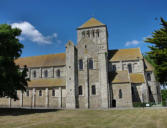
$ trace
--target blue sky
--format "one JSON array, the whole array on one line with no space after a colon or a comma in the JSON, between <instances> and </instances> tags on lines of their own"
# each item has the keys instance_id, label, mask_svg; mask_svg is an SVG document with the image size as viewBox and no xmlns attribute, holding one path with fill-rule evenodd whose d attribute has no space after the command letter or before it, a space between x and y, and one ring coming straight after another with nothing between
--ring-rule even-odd
<instances>
[{"instance_id":1,"label":"blue sky","mask_svg":"<svg viewBox=\"0 0 167 128\"><path fill-rule=\"evenodd\" d=\"M72 40L76 44L77 37L76 32L76 28L81 25L93 16L94 17L103 23L107 25L109 33L109 49L118 49L140 47L143 53L149 51L149 48L147 48L147 44L143 42L143 38L150 36L152 32L160 27L160 22L159 18L162 17L167 21L167 0L0 0L0 24L5 23L11 24L14 27L20 27L23 31L19 41L25 45L23 50L22 57L29 56L34 56L38 55L58 53L65 52L65 45L68 40Z\"/></svg>"}]
</instances>

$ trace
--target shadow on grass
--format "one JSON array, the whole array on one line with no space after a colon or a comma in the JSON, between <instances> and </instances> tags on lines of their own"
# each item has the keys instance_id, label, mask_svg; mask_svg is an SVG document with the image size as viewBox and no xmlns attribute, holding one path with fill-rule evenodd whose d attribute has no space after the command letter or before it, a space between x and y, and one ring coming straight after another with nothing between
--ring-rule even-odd
<instances>
[{"instance_id":1,"label":"shadow on grass","mask_svg":"<svg viewBox=\"0 0 167 128\"><path fill-rule=\"evenodd\" d=\"M0 116L15 116L24 115L31 114L40 113L55 112L60 110L58 109L38 109L34 108L36 109L32 108L34 109L19 108L0 108Z\"/></svg>"}]
</instances>

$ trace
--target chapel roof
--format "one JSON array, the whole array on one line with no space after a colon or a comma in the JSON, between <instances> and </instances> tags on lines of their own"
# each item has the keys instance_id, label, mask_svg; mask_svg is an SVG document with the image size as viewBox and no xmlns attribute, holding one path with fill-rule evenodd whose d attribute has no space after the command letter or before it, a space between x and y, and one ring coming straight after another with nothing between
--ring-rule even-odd
<instances>
[{"instance_id":1,"label":"chapel roof","mask_svg":"<svg viewBox=\"0 0 167 128\"><path fill-rule=\"evenodd\" d=\"M121 61L132 60L143 59L143 57L141 53L140 48L131 48L129 49L123 49L109 50L109 61L112 61L110 62L115 61Z\"/></svg>"},{"instance_id":2,"label":"chapel roof","mask_svg":"<svg viewBox=\"0 0 167 128\"><path fill-rule=\"evenodd\" d=\"M65 53L61 53L57 54L51 54L47 55L35 56L29 57L19 58L15 60L15 63L21 67L24 67L24 65L27 65L27 67L38 67L53 66L64 66L65 64Z\"/></svg>"},{"instance_id":3,"label":"chapel roof","mask_svg":"<svg viewBox=\"0 0 167 128\"><path fill-rule=\"evenodd\" d=\"M154 69L154 68L145 58L144 60L146 68L146 71L153 71Z\"/></svg>"},{"instance_id":4,"label":"chapel roof","mask_svg":"<svg viewBox=\"0 0 167 128\"><path fill-rule=\"evenodd\" d=\"M34 87L50 87L61 86L65 86L66 84L66 83L65 79L61 78L51 78L45 79L47 78L43 79L39 78L41 79L35 79L28 82L28 86L29 88Z\"/></svg>"},{"instance_id":5,"label":"chapel roof","mask_svg":"<svg viewBox=\"0 0 167 128\"><path fill-rule=\"evenodd\" d=\"M100 26L104 26L106 25L102 23L96 19L92 17L91 19L90 19L82 25L79 27L78 28L78 29L87 28Z\"/></svg>"},{"instance_id":6,"label":"chapel roof","mask_svg":"<svg viewBox=\"0 0 167 128\"><path fill-rule=\"evenodd\" d=\"M131 73L129 74L130 76L130 82L133 83L144 83L145 82L144 77L144 75L139 73Z\"/></svg>"}]
</instances>

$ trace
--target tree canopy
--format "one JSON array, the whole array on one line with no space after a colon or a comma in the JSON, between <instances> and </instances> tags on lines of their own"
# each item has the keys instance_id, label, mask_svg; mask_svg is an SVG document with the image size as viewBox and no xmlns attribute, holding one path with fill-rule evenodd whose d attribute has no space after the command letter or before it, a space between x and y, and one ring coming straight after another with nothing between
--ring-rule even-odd
<instances>
[{"instance_id":1,"label":"tree canopy","mask_svg":"<svg viewBox=\"0 0 167 128\"><path fill-rule=\"evenodd\" d=\"M28 78L27 77L27 70L26 65L22 71L21 71L19 66L14 63L15 59L16 59L21 56L23 46L24 45L20 43L17 37L18 36L21 34L21 30L16 28L11 28L11 26L6 24L1 24L0 27L0 97L4 97L6 96L11 98L18 99L17 94L17 90L21 90L23 91L26 89L27 85Z\"/></svg>"},{"instance_id":2,"label":"tree canopy","mask_svg":"<svg viewBox=\"0 0 167 128\"><path fill-rule=\"evenodd\" d=\"M151 45L147 46L150 48L150 52L148 52L148 55L153 61L155 69L155 74L156 78L162 85L166 85L167 83L167 20L166 22L163 18L159 18L161 19L161 28L159 30L155 30L152 34L152 37L148 38L146 38L145 42L148 43L153 44L150 46Z\"/></svg>"}]
</instances>

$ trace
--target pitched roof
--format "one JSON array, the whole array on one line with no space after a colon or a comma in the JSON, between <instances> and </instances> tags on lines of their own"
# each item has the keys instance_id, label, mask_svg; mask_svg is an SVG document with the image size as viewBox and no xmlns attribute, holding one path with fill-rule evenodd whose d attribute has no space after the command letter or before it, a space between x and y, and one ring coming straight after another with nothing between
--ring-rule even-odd
<instances>
[{"instance_id":1,"label":"pitched roof","mask_svg":"<svg viewBox=\"0 0 167 128\"><path fill-rule=\"evenodd\" d=\"M121 49L113 50L109 50L109 61L120 61L129 60L133 60L142 59L143 57L140 51L140 48L133 48L129 49Z\"/></svg>"},{"instance_id":2,"label":"pitched roof","mask_svg":"<svg viewBox=\"0 0 167 128\"><path fill-rule=\"evenodd\" d=\"M53 54L47 55L35 56L29 57L19 58L16 60L15 61L16 64L19 65L21 66L19 67L24 67L24 65L27 65L27 67L39 67L44 66L42 67L47 66L60 66L65 65L65 53L60 53L58 54Z\"/></svg>"},{"instance_id":3,"label":"pitched roof","mask_svg":"<svg viewBox=\"0 0 167 128\"><path fill-rule=\"evenodd\" d=\"M102 26L106 25L102 23L96 19L92 17L91 19L90 19L85 23L79 27L78 28L78 29L85 28L93 27L98 26Z\"/></svg>"},{"instance_id":4,"label":"pitched roof","mask_svg":"<svg viewBox=\"0 0 167 128\"><path fill-rule=\"evenodd\" d=\"M144 83L145 82L144 79L144 75L143 74L135 73L131 73L130 75L130 79L131 83Z\"/></svg>"},{"instance_id":5,"label":"pitched roof","mask_svg":"<svg viewBox=\"0 0 167 128\"><path fill-rule=\"evenodd\" d=\"M110 79L112 79L112 83L123 83L130 82L128 76L128 71L126 70L122 71L118 71L114 74L115 75L111 77L114 77Z\"/></svg>"},{"instance_id":6,"label":"pitched roof","mask_svg":"<svg viewBox=\"0 0 167 128\"><path fill-rule=\"evenodd\" d=\"M153 71L154 69L154 68L145 58L144 60L146 68L146 71Z\"/></svg>"},{"instance_id":7,"label":"pitched roof","mask_svg":"<svg viewBox=\"0 0 167 128\"><path fill-rule=\"evenodd\" d=\"M32 80L28 82L28 87L50 87L61 86L65 86L66 84L66 83L65 79L59 78L56 79L54 78L50 79L38 79Z\"/></svg>"}]
</instances>

